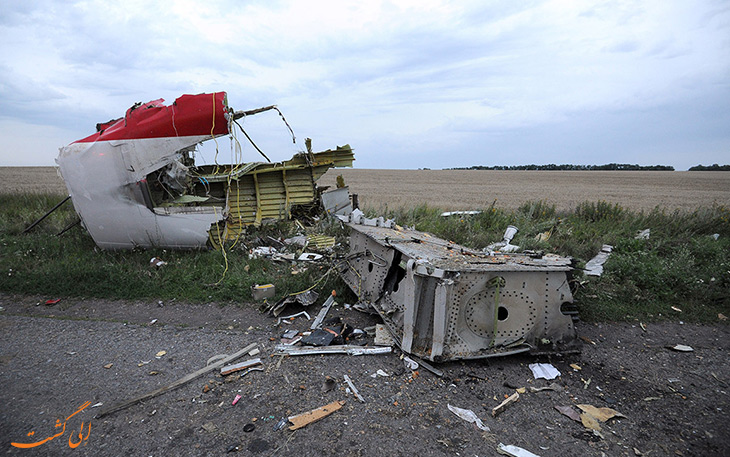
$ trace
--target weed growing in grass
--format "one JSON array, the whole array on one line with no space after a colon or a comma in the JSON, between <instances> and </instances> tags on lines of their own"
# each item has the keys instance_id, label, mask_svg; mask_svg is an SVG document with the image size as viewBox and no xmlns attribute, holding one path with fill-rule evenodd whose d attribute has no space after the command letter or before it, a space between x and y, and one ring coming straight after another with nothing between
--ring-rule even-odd
<instances>
[{"instance_id":1,"label":"weed growing in grass","mask_svg":"<svg viewBox=\"0 0 730 457\"><path fill-rule=\"evenodd\" d=\"M520 230L512 242L526 249L542 250L574 257L580 267L598 252L603 243L615 246L602 277L578 277L575 297L583 319L592 321L677 318L687 321L716 322L718 313L730 314L730 210L723 206L701 208L694 212L666 212L659 207L647 213L635 213L605 202L579 204L574 212L560 212L550 205L539 201L525 203L517 211L507 211L491 205L475 215L440 217L441 210L427 205L387 210L384 217L393 218L402 226L412 226L474 249L481 249L493 242L501 240L506 226L515 224ZM228 270L220 251L171 251L161 250L105 251L98 249L85 231L77 228L59 237L54 236L77 217L72 206L68 202L27 235L20 235L25 228L64 197L55 195L0 195L0 291L28 294L106 298L248 303L251 299L251 285L274 282L279 297L307 289L319 281L316 289L323 295L334 289L342 301L355 301L354 296L327 264L293 270L290 263L248 258L251 241L267 244L302 231L291 223L277 223L250 230L245 239L226 247ZM334 235L340 244L346 244L347 230L335 219L323 219L306 229L306 233ZM168 264L158 270L149 266L150 257L161 257ZM649 240L634 240L635 232L647 228L652 229ZM683 309L681 316L671 310L672 306Z\"/></svg>"}]
</instances>

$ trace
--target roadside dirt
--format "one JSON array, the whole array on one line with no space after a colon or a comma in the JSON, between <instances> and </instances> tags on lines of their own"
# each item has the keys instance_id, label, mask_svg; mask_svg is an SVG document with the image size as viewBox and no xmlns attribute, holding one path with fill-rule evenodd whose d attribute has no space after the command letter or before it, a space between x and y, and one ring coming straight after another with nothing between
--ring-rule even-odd
<instances>
[{"instance_id":1,"label":"roadside dirt","mask_svg":"<svg viewBox=\"0 0 730 457\"><path fill-rule=\"evenodd\" d=\"M44 305L48 297L0 295L0 380L2 384L0 422L1 448L9 455L180 456L223 455L237 446L240 455L281 456L495 456L498 443L517 445L541 456L730 456L730 432L727 426L728 411L730 328L726 325L705 326L674 323L646 324L577 324L578 333L586 340L582 354L544 358L522 356L439 365L445 375L440 378L421 368L416 373L405 367L397 348L392 354L356 356L341 355L285 357L271 356L280 335L290 328L305 330L310 323L301 317L288 326L259 312L256 304L229 305L63 299L53 306ZM97 420L92 417L106 407L156 389L204 367L210 356L231 354L252 343L257 343L265 371L224 377L214 371L176 389ZM557 411L554 407L581 404L612 408L624 415L601 424L601 437ZM278 420L344 399L342 409L297 431L273 430ZM338 305L329 313L360 329L379 322L378 318ZM552 363L562 374L556 381L534 380L528 364L536 362ZM473 411L491 430L486 433L448 411L448 404ZM520 387L529 391L495 418L491 409ZM361 403L346 391L343 375L349 375L366 402ZM529 388L546 386L555 382L564 390L530 393ZM327 375L337 381L334 390L324 392L322 388ZM48 441L28 449L12 447L10 443L36 443L50 437ZM694 352L677 352L667 348L679 344L691 346ZM380 369L391 376L371 377ZM314 316L320 307L315 304L308 312ZM71 417L86 401L91 404ZM236 395L242 395L236 406L231 404Z\"/></svg>"}]
</instances>

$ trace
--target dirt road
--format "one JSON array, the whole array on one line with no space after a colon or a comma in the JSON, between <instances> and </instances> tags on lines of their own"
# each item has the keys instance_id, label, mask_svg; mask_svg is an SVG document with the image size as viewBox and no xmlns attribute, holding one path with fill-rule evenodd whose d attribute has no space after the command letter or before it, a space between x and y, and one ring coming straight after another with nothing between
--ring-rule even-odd
<instances>
[{"instance_id":1,"label":"dirt road","mask_svg":"<svg viewBox=\"0 0 730 457\"><path fill-rule=\"evenodd\" d=\"M0 424L3 451L10 455L179 456L222 455L236 447L241 455L322 456L495 456L498 443L517 445L541 456L729 456L728 401L730 331L727 325L645 324L578 324L578 332L586 340L582 354L538 359L527 356L444 364L441 379L422 368L414 372L404 366L397 350L387 355L270 357L281 333L293 327L303 331L310 323L300 317L288 326L259 313L255 305L232 305L105 301L63 299L52 307L42 304L47 298L0 295L0 380L2 384ZM222 377L215 371L160 396L99 419L93 415L115 403L158 388L202 368L212 355L233 353L253 342L258 344L265 371ZM601 424L600 436L557 411L554 407L581 404L612 408L624 415ZM273 430L280 418L302 413L338 400L346 401L342 409L297 431ZM376 318L337 306L330 312L359 329L378 322ZM562 374L556 381L534 380L528 363L551 362ZM482 431L449 411L448 404L473 410L491 431ZM495 418L491 409L522 386L529 391ZM347 373L365 400L363 404L347 393L343 377ZM528 388L548 386L555 381L561 390L531 393ZM337 381L334 389L325 393L322 388L327 375ZM675 352L666 346L690 345L694 352ZM43 443L31 448L14 448L11 443ZM390 375L372 377L380 369ZM235 406L231 404L237 394L242 396Z\"/></svg>"}]
</instances>

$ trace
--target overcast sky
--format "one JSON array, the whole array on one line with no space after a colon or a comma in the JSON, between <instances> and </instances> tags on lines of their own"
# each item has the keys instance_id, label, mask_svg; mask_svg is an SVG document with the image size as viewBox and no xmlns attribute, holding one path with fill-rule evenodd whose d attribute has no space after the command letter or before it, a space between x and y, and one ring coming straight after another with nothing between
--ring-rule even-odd
<instances>
[{"instance_id":1,"label":"overcast sky","mask_svg":"<svg viewBox=\"0 0 730 457\"><path fill-rule=\"evenodd\" d=\"M443 168L479 165L640 163L672 165L680 171L697 164L730 163L730 4L727 0L553 1L271 1L30 1L0 0L0 166L54 165L60 147L95 132L95 123L123 116L131 104L163 98L169 103L182 94L227 91L230 106L237 110L277 104L298 137L295 145L276 112L247 117L244 128L272 160L285 160L304 147L304 137L312 137L315 151L349 143L355 150L357 168ZM258 161L262 158L246 143L243 160Z\"/></svg>"}]
</instances>

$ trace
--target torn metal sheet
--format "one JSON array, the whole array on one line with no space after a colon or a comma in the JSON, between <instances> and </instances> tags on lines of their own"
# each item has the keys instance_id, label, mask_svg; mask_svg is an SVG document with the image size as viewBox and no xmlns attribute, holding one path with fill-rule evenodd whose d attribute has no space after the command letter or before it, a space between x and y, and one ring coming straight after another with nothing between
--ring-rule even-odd
<instances>
[{"instance_id":1,"label":"torn metal sheet","mask_svg":"<svg viewBox=\"0 0 730 457\"><path fill-rule=\"evenodd\" d=\"M273 305L269 311L273 316L277 316L289 305L298 303L303 306L309 306L315 302L319 295L314 289L303 292L287 295Z\"/></svg>"},{"instance_id":2,"label":"torn metal sheet","mask_svg":"<svg viewBox=\"0 0 730 457\"><path fill-rule=\"evenodd\" d=\"M349 215L353 210L348 187L344 187L322 193L321 198L326 214L331 215Z\"/></svg>"},{"instance_id":3,"label":"torn metal sheet","mask_svg":"<svg viewBox=\"0 0 730 457\"><path fill-rule=\"evenodd\" d=\"M585 274L593 276L600 276L603 272L603 265L608 259L612 251L613 246L609 245L603 245L600 252L593 258L586 263L585 268Z\"/></svg>"},{"instance_id":4,"label":"torn metal sheet","mask_svg":"<svg viewBox=\"0 0 730 457\"><path fill-rule=\"evenodd\" d=\"M392 347L372 347L352 345L336 345L321 347L293 347L285 345L276 345L276 352L294 356L297 355L309 355L332 354L363 355L371 355L391 353Z\"/></svg>"},{"instance_id":5,"label":"torn metal sheet","mask_svg":"<svg viewBox=\"0 0 730 457\"><path fill-rule=\"evenodd\" d=\"M183 95L167 106L162 99L132 106L121 118L98 124L96 133L61 148L56 161L79 217L97 245L105 249L127 249L137 247L201 248L210 243L214 245L236 238L245 225L259 224L266 219L286 219L296 207L316 204L319 198L315 182L330 167L352 166L354 155L348 145L317 153L307 150L286 161L277 163L247 163L196 166L194 154L199 144L226 135L234 136L237 118L277 108L273 106L245 112L233 111L228 105L225 91L207 94Z\"/></svg>"},{"instance_id":6,"label":"torn metal sheet","mask_svg":"<svg viewBox=\"0 0 730 457\"><path fill-rule=\"evenodd\" d=\"M497 449L499 454L507 455L513 457L541 457L520 447L512 445L505 445L499 442Z\"/></svg>"},{"instance_id":7,"label":"torn metal sheet","mask_svg":"<svg viewBox=\"0 0 730 457\"><path fill-rule=\"evenodd\" d=\"M350 253L339 266L340 275L363 303L367 304L378 312L403 351L431 361L493 357L529 351L536 354L550 352L578 352L580 347L571 317L561 312L562 305L572 303L573 299L568 283L568 275L571 271L571 259L552 255L488 253L469 249L420 231L361 225L351 222Z\"/></svg>"}]
</instances>

